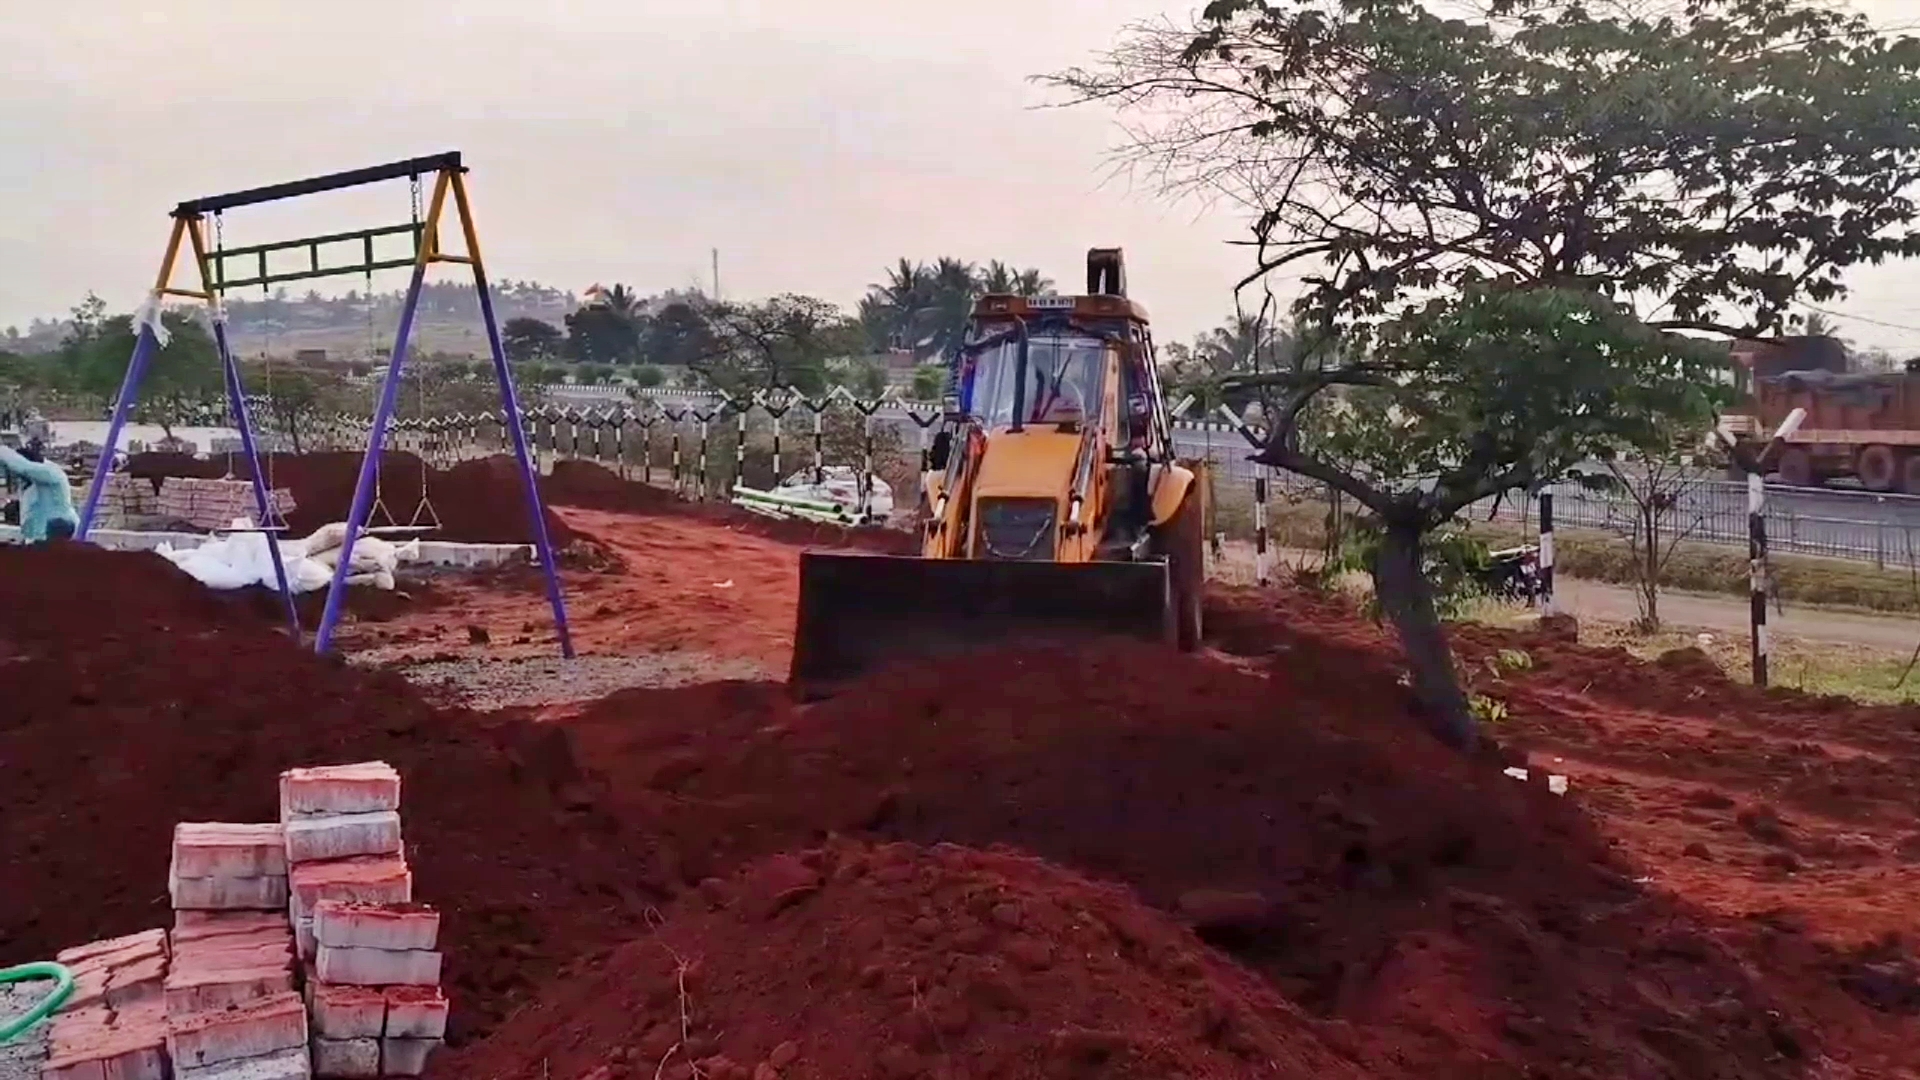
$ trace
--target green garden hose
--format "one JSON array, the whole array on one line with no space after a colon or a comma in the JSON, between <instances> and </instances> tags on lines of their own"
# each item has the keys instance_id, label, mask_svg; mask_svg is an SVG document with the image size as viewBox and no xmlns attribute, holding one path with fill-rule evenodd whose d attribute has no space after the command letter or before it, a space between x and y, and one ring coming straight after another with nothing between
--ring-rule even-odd
<instances>
[{"instance_id":1,"label":"green garden hose","mask_svg":"<svg viewBox=\"0 0 1920 1080\"><path fill-rule=\"evenodd\" d=\"M62 965L50 962L36 962L0 969L0 984L41 980L54 980L55 984L51 992L29 1011L15 1019L0 1018L0 1045L9 1042L28 1031L54 1013L71 995L74 989L74 979L70 970Z\"/></svg>"}]
</instances>

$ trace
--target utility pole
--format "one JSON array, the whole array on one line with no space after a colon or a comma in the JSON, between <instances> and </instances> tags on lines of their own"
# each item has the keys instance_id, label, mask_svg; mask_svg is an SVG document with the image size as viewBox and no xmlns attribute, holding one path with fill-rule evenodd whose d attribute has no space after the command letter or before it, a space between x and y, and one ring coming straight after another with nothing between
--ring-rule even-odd
<instances>
[{"instance_id":1,"label":"utility pole","mask_svg":"<svg viewBox=\"0 0 1920 1080\"><path fill-rule=\"evenodd\" d=\"M716 303L721 301L719 269L719 255L717 246L711 250L711 264L713 299Z\"/></svg>"}]
</instances>

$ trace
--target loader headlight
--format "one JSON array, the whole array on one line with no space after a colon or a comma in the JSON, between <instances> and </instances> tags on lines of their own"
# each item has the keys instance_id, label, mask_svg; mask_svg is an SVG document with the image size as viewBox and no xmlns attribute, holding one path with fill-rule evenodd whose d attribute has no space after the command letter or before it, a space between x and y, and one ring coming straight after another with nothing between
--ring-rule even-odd
<instances>
[{"instance_id":1,"label":"loader headlight","mask_svg":"<svg viewBox=\"0 0 1920 1080\"><path fill-rule=\"evenodd\" d=\"M978 556L987 559L1016 560L1050 560L1054 555L1053 535L1056 527L1057 504L1051 499L982 499L978 508Z\"/></svg>"}]
</instances>

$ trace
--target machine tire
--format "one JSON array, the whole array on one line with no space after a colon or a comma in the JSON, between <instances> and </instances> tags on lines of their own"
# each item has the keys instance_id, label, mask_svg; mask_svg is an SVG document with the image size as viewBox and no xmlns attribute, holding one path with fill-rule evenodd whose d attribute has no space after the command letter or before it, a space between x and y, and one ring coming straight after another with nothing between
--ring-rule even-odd
<instances>
[{"instance_id":1,"label":"machine tire","mask_svg":"<svg viewBox=\"0 0 1920 1080\"><path fill-rule=\"evenodd\" d=\"M1920 453L1909 452L1902 461L1900 490L1910 494L1920 495Z\"/></svg>"},{"instance_id":2,"label":"machine tire","mask_svg":"<svg viewBox=\"0 0 1920 1080\"><path fill-rule=\"evenodd\" d=\"M1182 652L1198 651L1203 635L1203 609L1205 572L1205 524L1201 497L1197 491L1189 491L1172 517L1157 529L1154 548L1168 563L1170 601L1173 606L1173 619L1176 644Z\"/></svg>"},{"instance_id":3,"label":"machine tire","mask_svg":"<svg viewBox=\"0 0 1920 1080\"><path fill-rule=\"evenodd\" d=\"M1875 444L1864 447L1859 453L1855 462L1855 471L1863 487L1870 491L1885 492L1895 490L1902 478L1899 459L1892 447L1882 444Z\"/></svg>"},{"instance_id":4,"label":"machine tire","mask_svg":"<svg viewBox=\"0 0 1920 1080\"><path fill-rule=\"evenodd\" d=\"M1782 453L1777 465L1778 474L1782 482L1790 486L1801 487L1814 487L1814 479L1811 458L1807 451L1798 447L1789 446Z\"/></svg>"}]
</instances>

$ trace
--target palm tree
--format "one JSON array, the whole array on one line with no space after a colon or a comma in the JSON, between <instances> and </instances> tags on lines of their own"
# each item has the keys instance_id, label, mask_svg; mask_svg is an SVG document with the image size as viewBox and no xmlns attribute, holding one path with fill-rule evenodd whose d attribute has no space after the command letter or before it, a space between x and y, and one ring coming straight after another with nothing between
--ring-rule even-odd
<instances>
[{"instance_id":1,"label":"palm tree","mask_svg":"<svg viewBox=\"0 0 1920 1080\"><path fill-rule=\"evenodd\" d=\"M1054 290L1054 282L1045 276L1036 268L1030 268L1016 272L1013 278L1013 290L1017 295L1032 296L1045 294Z\"/></svg>"}]
</instances>

